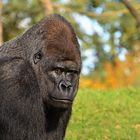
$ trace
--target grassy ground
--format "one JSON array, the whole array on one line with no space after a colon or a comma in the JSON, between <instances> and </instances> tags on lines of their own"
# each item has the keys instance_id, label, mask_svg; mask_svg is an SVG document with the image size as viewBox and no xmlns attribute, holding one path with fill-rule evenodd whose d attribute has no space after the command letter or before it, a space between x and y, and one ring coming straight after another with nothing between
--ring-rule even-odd
<instances>
[{"instance_id":1,"label":"grassy ground","mask_svg":"<svg viewBox=\"0 0 140 140\"><path fill-rule=\"evenodd\" d=\"M111 90L93 90L87 89L79 90L79 92L75 100L74 106L73 109L73 113L68 127L66 135L65 140L140 140L140 89L128 88L127 89Z\"/></svg>"}]
</instances>

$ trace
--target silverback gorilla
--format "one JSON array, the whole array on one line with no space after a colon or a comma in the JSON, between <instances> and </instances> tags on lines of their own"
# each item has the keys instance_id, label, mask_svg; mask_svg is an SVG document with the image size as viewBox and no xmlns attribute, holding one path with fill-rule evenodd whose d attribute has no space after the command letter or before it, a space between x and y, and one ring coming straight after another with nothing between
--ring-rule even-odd
<instances>
[{"instance_id":1,"label":"silverback gorilla","mask_svg":"<svg viewBox=\"0 0 140 140\"><path fill-rule=\"evenodd\" d=\"M69 22L59 15L55 14L56 15L51 15L46 18L42 20L37 24L32 27L28 30L22 35L16 38L5 43L0 48L0 140L63 140L68 122L70 118L72 108L72 104L78 88L79 78L80 73L81 69L81 58L79 46L76 35L72 27Z\"/></svg>"}]
</instances>

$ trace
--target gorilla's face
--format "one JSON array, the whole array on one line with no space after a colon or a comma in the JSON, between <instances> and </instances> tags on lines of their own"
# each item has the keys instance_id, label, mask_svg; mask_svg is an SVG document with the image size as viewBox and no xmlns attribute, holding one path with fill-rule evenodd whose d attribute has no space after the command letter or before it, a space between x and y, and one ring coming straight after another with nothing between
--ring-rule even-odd
<instances>
[{"instance_id":1,"label":"gorilla's face","mask_svg":"<svg viewBox=\"0 0 140 140\"><path fill-rule=\"evenodd\" d=\"M34 57L34 63L36 63L38 71L38 75L40 80L38 82L40 86L44 99L45 100L49 103L54 106L61 107L65 107L71 105L73 101L77 91L79 82L80 67L80 57L76 50L77 49L72 48L72 45L69 49L68 46L65 50L61 45L57 45L56 44L52 45L49 45L47 48L46 53L45 50L41 51L38 52ZM62 47L61 49L59 48ZM39 60L40 58L40 62ZM45 86L45 90L44 88Z\"/></svg>"},{"instance_id":2,"label":"gorilla's face","mask_svg":"<svg viewBox=\"0 0 140 140\"><path fill-rule=\"evenodd\" d=\"M79 73L80 73L78 68L75 62L68 60L60 61L55 61L52 66L51 64L50 67L46 69L47 81L47 91L49 99L50 100L54 102L56 102L60 104L71 104L73 101L74 97L75 97L78 86L79 80Z\"/></svg>"}]
</instances>

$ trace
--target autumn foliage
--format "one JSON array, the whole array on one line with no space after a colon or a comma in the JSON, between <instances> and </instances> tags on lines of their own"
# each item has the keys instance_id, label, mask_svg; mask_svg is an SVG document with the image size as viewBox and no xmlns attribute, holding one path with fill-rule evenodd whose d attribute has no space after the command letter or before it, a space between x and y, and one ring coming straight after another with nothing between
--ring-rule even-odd
<instances>
[{"instance_id":1,"label":"autumn foliage","mask_svg":"<svg viewBox=\"0 0 140 140\"><path fill-rule=\"evenodd\" d=\"M139 86L140 80L140 54L139 52L133 56L129 54L126 55L126 60L124 61L122 61L118 59L115 60L113 64L109 62L105 62L104 65L105 76L104 77L102 80L96 80L93 78L91 78L81 77L80 83L80 87L98 88L114 88L119 87L134 86Z\"/></svg>"}]
</instances>

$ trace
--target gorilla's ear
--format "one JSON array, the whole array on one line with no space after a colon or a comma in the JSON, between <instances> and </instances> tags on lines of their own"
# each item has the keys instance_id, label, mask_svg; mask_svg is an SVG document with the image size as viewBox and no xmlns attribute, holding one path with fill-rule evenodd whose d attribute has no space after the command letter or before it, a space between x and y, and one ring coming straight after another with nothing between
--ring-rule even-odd
<instances>
[{"instance_id":1,"label":"gorilla's ear","mask_svg":"<svg viewBox=\"0 0 140 140\"><path fill-rule=\"evenodd\" d=\"M36 64L41 60L43 55L41 51L42 50L38 51L35 55L34 53L33 59L35 65Z\"/></svg>"}]
</instances>

